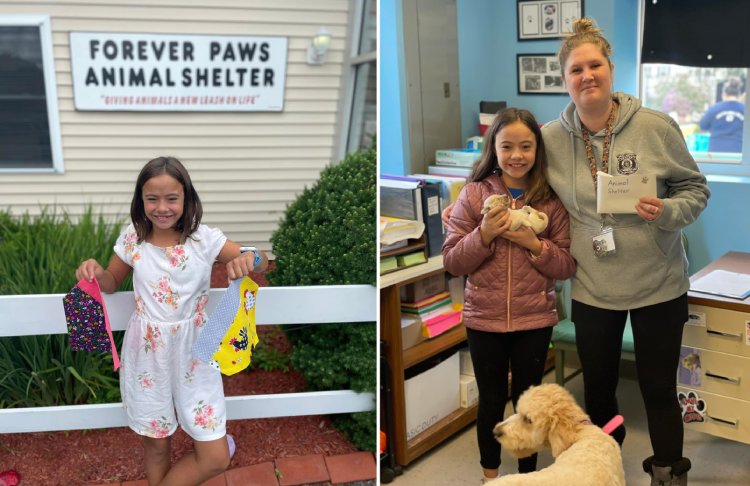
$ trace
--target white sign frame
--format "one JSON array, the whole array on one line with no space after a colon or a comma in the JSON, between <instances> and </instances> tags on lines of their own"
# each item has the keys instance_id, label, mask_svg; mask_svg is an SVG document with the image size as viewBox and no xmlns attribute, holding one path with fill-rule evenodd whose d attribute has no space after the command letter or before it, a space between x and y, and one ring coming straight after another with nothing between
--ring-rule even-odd
<instances>
[{"instance_id":1,"label":"white sign frame","mask_svg":"<svg viewBox=\"0 0 750 486\"><path fill-rule=\"evenodd\" d=\"M70 53L75 109L81 111L204 111L209 112L243 111L283 112L288 49L288 37L94 32L70 32Z\"/></svg>"},{"instance_id":2,"label":"white sign frame","mask_svg":"<svg viewBox=\"0 0 750 486\"><path fill-rule=\"evenodd\" d=\"M517 29L519 41L553 39L563 37L572 31L572 23L574 19L583 17L583 0L518 0L517 9Z\"/></svg>"},{"instance_id":3,"label":"white sign frame","mask_svg":"<svg viewBox=\"0 0 750 486\"><path fill-rule=\"evenodd\" d=\"M552 53L539 53L527 54L521 53L517 55L517 68L518 72L517 87L517 91L519 95L531 94L538 95L552 95L567 94L563 81L558 58L556 54Z\"/></svg>"}]
</instances>

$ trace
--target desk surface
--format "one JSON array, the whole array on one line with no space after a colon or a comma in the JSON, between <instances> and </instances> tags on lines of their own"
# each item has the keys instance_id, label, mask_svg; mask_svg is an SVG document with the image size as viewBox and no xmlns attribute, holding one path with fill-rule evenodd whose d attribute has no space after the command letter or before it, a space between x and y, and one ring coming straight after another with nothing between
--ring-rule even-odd
<instances>
[{"instance_id":1,"label":"desk surface","mask_svg":"<svg viewBox=\"0 0 750 486\"><path fill-rule=\"evenodd\" d=\"M750 253L738 252L728 252L699 271L690 278L692 282L714 270L719 269L734 272L745 273L750 274ZM750 307L750 297L743 300L711 294L689 291L688 294L690 302L695 304L706 305L740 311L747 311Z\"/></svg>"}]
</instances>

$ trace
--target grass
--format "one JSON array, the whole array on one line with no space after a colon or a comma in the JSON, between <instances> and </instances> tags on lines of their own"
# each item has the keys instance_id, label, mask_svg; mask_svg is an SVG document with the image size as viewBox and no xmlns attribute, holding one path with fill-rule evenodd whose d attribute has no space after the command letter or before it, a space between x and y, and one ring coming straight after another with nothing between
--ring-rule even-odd
<instances>
[{"instance_id":1,"label":"grass","mask_svg":"<svg viewBox=\"0 0 750 486\"><path fill-rule=\"evenodd\" d=\"M41 214L34 216L26 214L16 217L8 211L0 211L0 291L0 295L18 295L42 293L65 293L76 284L74 273L80 262L88 258L95 258L105 266L113 253L112 249L124 221L107 222L102 215L95 216L90 206L75 222L66 212L59 212L54 208L42 208ZM112 356L108 353L71 352L66 335L0 337L0 408L24 407L116 402L120 400L118 380L113 370ZM132 281L129 277L120 289L132 289ZM116 343L121 343L122 333L115 333Z\"/></svg>"}]
</instances>

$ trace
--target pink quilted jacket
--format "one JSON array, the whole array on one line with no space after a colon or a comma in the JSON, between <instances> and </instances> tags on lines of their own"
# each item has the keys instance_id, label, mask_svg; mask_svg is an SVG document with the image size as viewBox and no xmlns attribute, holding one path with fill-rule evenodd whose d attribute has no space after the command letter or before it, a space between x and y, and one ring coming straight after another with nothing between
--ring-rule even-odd
<instances>
[{"instance_id":1,"label":"pink quilted jacket","mask_svg":"<svg viewBox=\"0 0 750 486\"><path fill-rule=\"evenodd\" d=\"M494 332L506 332L540 328L554 325L558 322L554 281L568 279L576 269L575 261L569 252L570 244L568 215L558 198L533 205L535 209L545 212L549 218L548 227L538 236L543 246L541 255L534 259L529 251L499 236L487 248L482 244L479 228L483 217L480 212L484 199L493 194L510 194L499 175L492 175L482 181L466 184L456 203L445 210L442 218L448 232L442 250L445 269L453 275L468 275L465 290L464 324L471 329ZM520 208L524 203L522 197L515 202L515 208Z\"/></svg>"}]
</instances>

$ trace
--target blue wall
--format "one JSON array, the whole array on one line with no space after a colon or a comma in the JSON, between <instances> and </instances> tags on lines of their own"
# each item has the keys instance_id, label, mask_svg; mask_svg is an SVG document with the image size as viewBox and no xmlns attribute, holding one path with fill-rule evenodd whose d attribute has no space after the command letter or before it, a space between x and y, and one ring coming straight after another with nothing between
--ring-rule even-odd
<instances>
[{"instance_id":1,"label":"blue wall","mask_svg":"<svg viewBox=\"0 0 750 486\"><path fill-rule=\"evenodd\" d=\"M504 100L510 105L530 109L541 123L556 118L569 101L567 96L517 95L516 53L557 53L559 40L518 42L517 37L516 2L508 0L457 0L457 23L459 50L459 71L462 138L477 135L479 101L484 100ZM403 63L403 0L381 0L380 31L380 166L383 173L405 174L410 173L405 81ZM745 208L750 197L750 179L715 176L710 178L711 199L706 210L698 221L686 229L689 241L688 255L693 273L729 250L750 252L750 218ZM638 0L589 0L584 3L584 14L593 18L613 45L614 89L638 95Z\"/></svg>"},{"instance_id":2,"label":"blue wall","mask_svg":"<svg viewBox=\"0 0 750 486\"><path fill-rule=\"evenodd\" d=\"M408 162L409 158L408 131L405 74L403 54L403 7L402 0L380 0L380 20L379 45L380 61L378 62L379 72L380 97L378 106L380 118L378 151L381 173L404 174L411 172Z\"/></svg>"},{"instance_id":3,"label":"blue wall","mask_svg":"<svg viewBox=\"0 0 750 486\"><path fill-rule=\"evenodd\" d=\"M690 262L690 274L694 273L712 261L729 251L750 252L750 218L747 208L750 197L750 178L742 178L727 176L709 176L709 187L711 191L711 196L707 207L698 220L684 230L688 240L688 258Z\"/></svg>"},{"instance_id":4,"label":"blue wall","mask_svg":"<svg viewBox=\"0 0 750 486\"><path fill-rule=\"evenodd\" d=\"M519 106L530 110L541 123L557 118L569 101L568 95L519 95L517 91L517 54L539 53L556 54L560 45L560 39L537 41L518 41L516 3L496 0L457 0L459 56L459 72L461 87L461 111L463 139L477 134L479 101L484 100L504 100L511 106ZM584 2L584 14L594 18L614 47L612 60L615 65L615 90L637 94L637 70L638 0L601 0Z\"/></svg>"}]
</instances>

